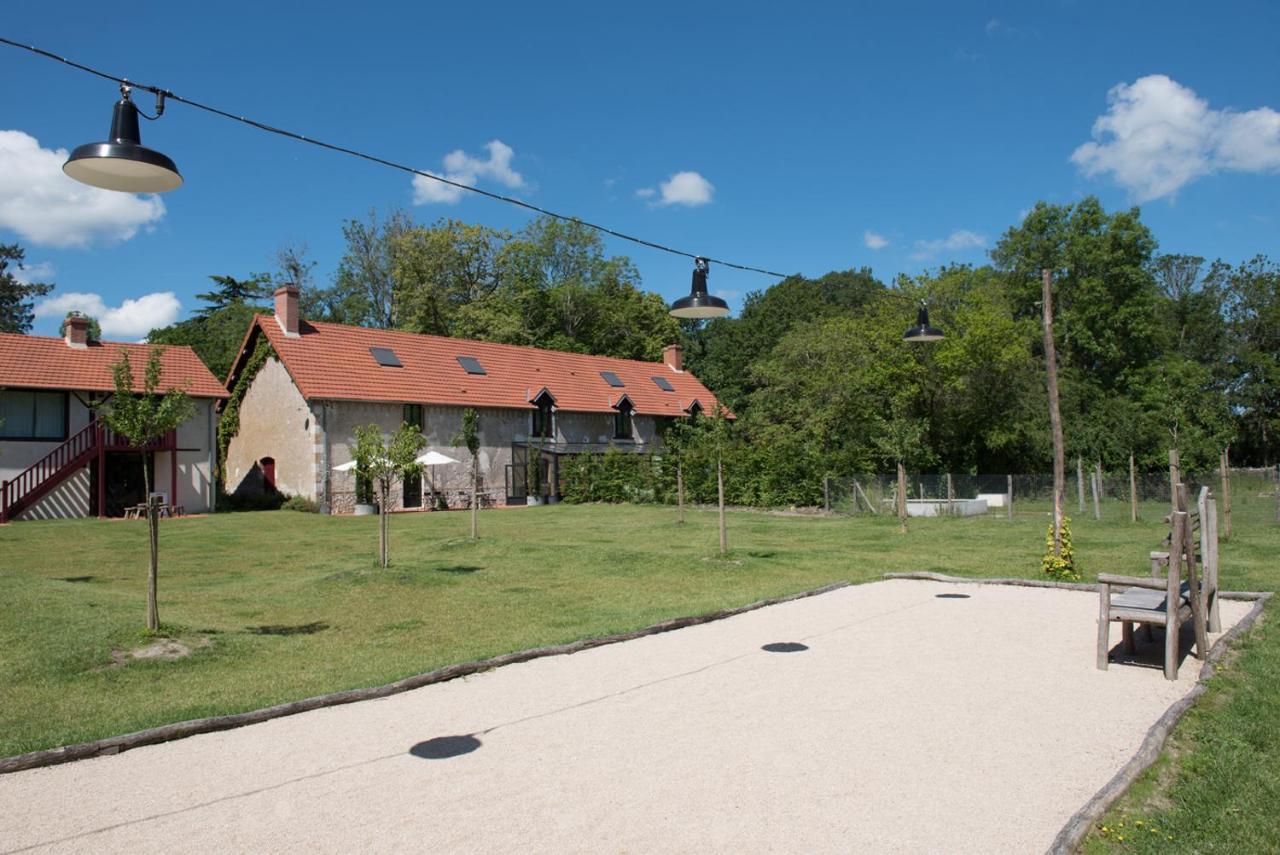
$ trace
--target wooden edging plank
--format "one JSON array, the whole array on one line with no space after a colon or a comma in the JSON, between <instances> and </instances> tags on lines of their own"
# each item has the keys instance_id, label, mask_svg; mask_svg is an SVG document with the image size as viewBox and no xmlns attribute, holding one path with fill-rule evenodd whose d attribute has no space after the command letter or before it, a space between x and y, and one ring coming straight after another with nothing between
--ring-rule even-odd
<instances>
[{"instance_id":1,"label":"wooden edging plank","mask_svg":"<svg viewBox=\"0 0 1280 855\"><path fill-rule=\"evenodd\" d=\"M565 644L526 649L483 660L452 665L379 686L335 692L241 713L191 720L92 741L0 758L0 774L59 764L206 733L230 729L322 708L380 698L504 666L551 656L567 655L599 647L715 621L774 605L828 593L848 586L851 582L843 581L795 594L762 600L743 606L666 620L634 631L585 639Z\"/></svg>"},{"instance_id":2,"label":"wooden edging plank","mask_svg":"<svg viewBox=\"0 0 1280 855\"><path fill-rule=\"evenodd\" d=\"M1087 802L1067 821L1048 849L1049 855L1065 855L1076 852L1089 831L1147 768L1156 761L1173 730L1182 717L1207 689L1206 683L1216 672L1215 664L1221 660L1234 640L1247 631L1261 618L1267 601L1274 595L1270 592L1218 592L1221 599L1255 602L1252 609L1234 626L1220 637L1210 649L1200 670L1196 684L1187 695L1170 707L1150 728L1134 756ZM919 579L953 583L1010 585L1031 587L1058 588L1097 592L1098 586L1093 584L1005 578L980 579L956 577L927 572L911 573L886 573L885 577L900 579Z\"/></svg>"}]
</instances>

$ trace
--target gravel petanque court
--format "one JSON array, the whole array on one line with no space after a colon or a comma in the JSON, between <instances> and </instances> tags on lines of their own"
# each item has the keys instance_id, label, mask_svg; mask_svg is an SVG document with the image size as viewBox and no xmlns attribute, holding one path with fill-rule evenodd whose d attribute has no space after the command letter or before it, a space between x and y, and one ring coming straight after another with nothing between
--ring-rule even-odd
<instances>
[{"instance_id":1,"label":"gravel petanque court","mask_svg":"<svg viewBox=\"0 0 1280 855\"><path fill-rule=\"evenodd\" d=\"M1185 658L1177 683L1161 675L1159 637L1139 664L1094 665L1097 593L1022 587L893 580L851 587L706 624L564 656L544 658L378 700L335 707L105 757L0 776L0 851L189 852L265 851L602 852L716 851L1031 852L1045 850L1064 823L1131 758L1152 723L1195 685L1200 662ZM1245 616L1249 602L1221 601L1224 631Z\"/></svg>"}]
</instances>

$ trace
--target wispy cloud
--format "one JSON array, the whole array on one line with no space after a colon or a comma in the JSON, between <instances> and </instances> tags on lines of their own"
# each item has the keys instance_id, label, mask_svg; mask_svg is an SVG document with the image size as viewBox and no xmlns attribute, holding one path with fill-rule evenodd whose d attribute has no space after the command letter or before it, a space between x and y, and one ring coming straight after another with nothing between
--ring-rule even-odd
<instances>
[{"instance_id":1,"label":"wispy cloud","mask_svg":"<svg viewBox=\"0 0 1280 855\"><path fill-rule=\"evenodd\" d=\"M909 258L916 261L931 260L944 251L953 252L986 247L986 238L972 231L962 229L954 231L944 238L929 240L917 240L914 245L914 251Z\"/></svg>"},{"instance_id":2,"label":"wispy cloud","mask_svg":"<svg viewBox=\"0 0 1280 855\"><path fill-rule=\"evenodd\" d=\"M879 250L889 245L890 241L882 235L870 230L866 230L863 236L864 245L871 250Z\"/></svg>"},{"instance_id":3,"label":"wispy cloud","mask_svg":"<svg viewBox=\"0 0 1280 855\"><path fill-rule=\"evenodd\" d=\"M66 176L61 168L68 156L66 149L42 149L37 139L19 130L0 130L0 228L9 228L30 243L59 248L84 248L96 243L114 243L131 239L141 229L150 228L165 215L165 205L157 196L142 196L100 189L79 183Z\"/></svg>"},{"instance_id":4,"label":"wispy cloud","mask_svg":"<svg viewBox=\"0 0 1280 855\"><path fill-rule=\"evenodd\" d=\"M56 271L54 265L48 262L41 262L32 264L26 263L21 264L13 273L14 278L21 284L48 283L54 276Z\"/></svg>"},{"instance_id":5,"label":"wispy cloud","mask_svg":"<svg viewBox=\"0 0 1280 855\"><path fill-rule=\"evenodd\" d=\"M715 189L711 183L699 173L694 171L682 171L673 174L667 180L660 182L656 190L651 187L640 188L636 192L637 197L645 199L658 198L652 204L661 206L678 205L694 207L712 203Z\"/></svg>"},{"instance_id":6,"label":"wispy cloud","mask_svg":"<svg viewBox=\"0 0 1280 855\"><path fill-rule=\"evenodd\" d=\"M1178 189L1202 177L1221 171L1260 173L1280 171L1280 113L1266 106L1244 112L1211 109L1195 92L1164 75L1148 75L1130 84L1120 83L1108 92L1109 110L1095 120L1092 130L1093 140L1080 145L1069 158L1087 178L1107 174L1139 203L1177 194Z\"/></svg>"},{"instance_id":7,"label":"wispy cloud","mask_svg":"<svg viewBox=\"0 0 1280 855\"><path fill-rule=\"evenodd\" d=\"M34 307L35 318L55 318L61 320L69 311L76 310L97 319L104 337L111 338L141 339L153 329L170 325L179 317L181 304L172 291L150 293L136 299L126 299L117 307L108 306L100 295L95 293L68 292L42 300Z\"/></svg>"},{"instance_id":8,"label":"wispy cloud","mask_svg":"<svg viewBox=\"0 0 1280 855\"><path fill-rule=\"evenodd\" d=\"M445 155L442 160L443 172L425 171L467 186L476 186L480 179L489 179L511 189L526 187L524 177L510 166L514 156L514 149L496 138L485 145L488 155L484 158L472 156L460 148ZM413 202L417 205L438 203L455 204L460 200L465 191L461 188L453 186L422 176L415 176L412 180L414 195Z\"/></svg>"}]
</instances>

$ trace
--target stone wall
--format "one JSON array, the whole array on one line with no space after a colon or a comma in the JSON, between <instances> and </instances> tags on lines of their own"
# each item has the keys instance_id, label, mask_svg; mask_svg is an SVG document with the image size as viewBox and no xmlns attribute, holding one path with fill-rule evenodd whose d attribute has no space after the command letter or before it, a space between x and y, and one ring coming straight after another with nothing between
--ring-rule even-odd
<instances>
[{"instance_id":1,"label":"stone wall","mask_svg":"<svg viewBox=\"0 0 1280 855\"><path fill-rule=\"evenodd\" d=\"M316 485L312 425L314 415L281 362L272 356L264 363L241 402L239 431L229 442L226 462L225 487L229 493L262 491L261 460L269 457L274 460L276 489L287 495L299 495L316 500Z\"/></svg>"}]
</instances>

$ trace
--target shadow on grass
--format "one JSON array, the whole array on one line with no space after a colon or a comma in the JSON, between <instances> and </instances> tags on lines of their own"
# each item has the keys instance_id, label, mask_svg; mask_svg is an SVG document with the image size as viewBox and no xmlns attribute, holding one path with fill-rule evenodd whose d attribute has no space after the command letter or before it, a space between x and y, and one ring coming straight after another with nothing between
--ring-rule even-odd
<instances>
[{"instance_id":1,"label":"shadow on grass","mask_svg":"<svg viewBox=\"0 0 1280 855\"><path fill-rule=\"evenodd\" d=\"M69 583L87 583L94 579L95 577L91 575L82 576L60 577L56 578L56 581L61 581Z\"/></svg>"},{"instance_id":2,"label":"shadow on grass","mask_svg":"<svg viewBox=\"0 0 1280 855\"><path fill-rule=\"evenodd\" d=\"M470 574L482 570L484 567L472 565L453 565L435 568L436 572L455 574Z\"/></svg>"},{"instance_id":3,"label":"shadow on grass","mask_svg":"<svg viewBox=\"0 0 1280 855\"><path fill-rule=\"evenodd\" d=\"M328 629L329 625L324 622L313 622L313 623L294 625L267 625L246 627L247 631L256 635L284 636L305 635L312 635Z\"/></svg>"}]
</instances>

